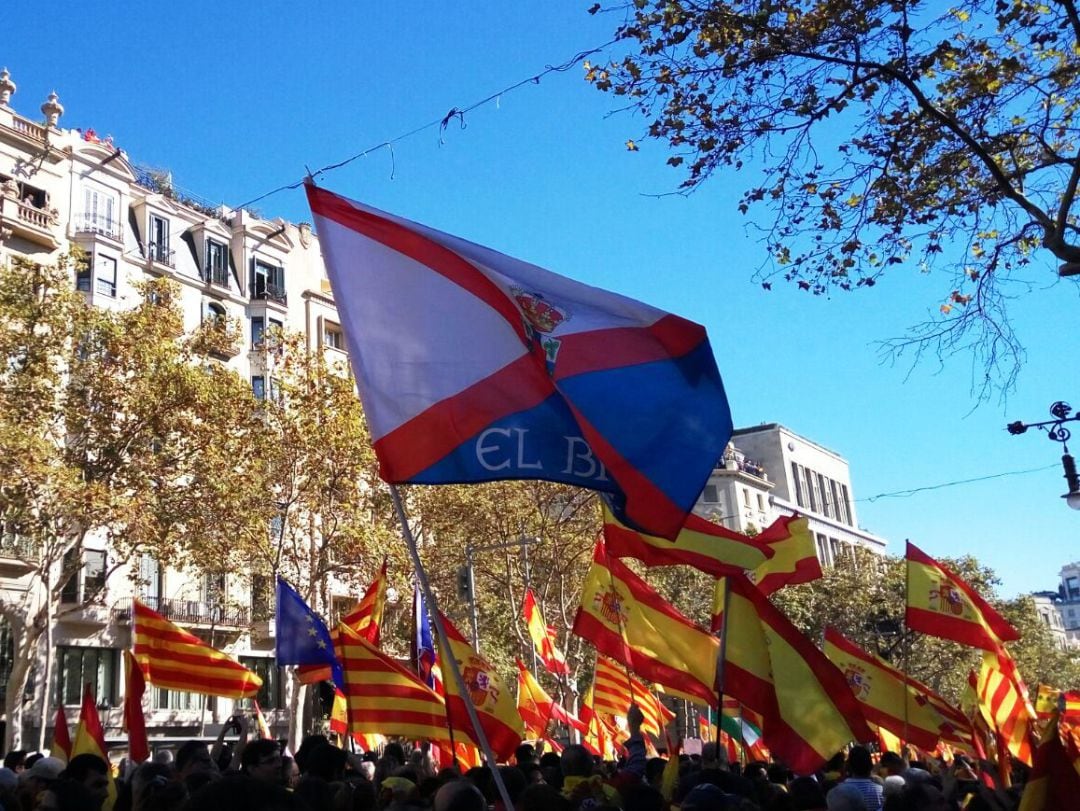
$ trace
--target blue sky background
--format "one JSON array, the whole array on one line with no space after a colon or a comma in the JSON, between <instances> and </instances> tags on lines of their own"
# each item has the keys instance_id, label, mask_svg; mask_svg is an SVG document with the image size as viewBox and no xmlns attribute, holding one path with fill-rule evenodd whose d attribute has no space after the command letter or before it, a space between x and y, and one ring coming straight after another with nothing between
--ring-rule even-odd
<instances>
[{"instance_id":1,"label":"blue sky background","mask_svg":"<svg viewBox=\"0 0 1080 811\"><path fill-rule=\"evenodd\" d=\"M515 90L451 123L396 141L398 137L609 40L618 20L585 13L588 2L363 3L359 2L224 4L199 1L176 4L51 3L48 14L19 0L7 12L0 60L19 87L12 106L32 119L52 89L67 109L60 124L110 134L136 164L170 169L178 187L214 202L237 205L389 139L395 142L319 179L322 185L369 204L485 244L574 278L636 297L707 325L738 426L777 421L849 458L860 524L887 539L897 555L908 537L933 555L974 554L998 571L1005 594L1056 587L1059 566L1080 558L1080 513L1065 508L1058 446L1036 432L1013 438L1003 428L1012 419L1041 420L1057 398L1080 404L1076 327L1078 287L1057 280L1048 254L1040 286L1016 300L1012 316L1028 351L1028 363L1007 402L974 402L971 357L882 366L875 344L933 313L951 288L947 279L899 267L871 290L817 299L779 282L767 293L749 279L765 256L735 205L741 190L755 180L752 172L720 174L693 196L650 196L674 190L682 176L665 166L666 147L641 139L644 120L615 110L619 101L586 85L580 65ZM254 205L263 216L310 221L301 189L274 195ZM1040 467L1038 472L932 490L903 498L871 498L879 494ZM626 138L638 139L640 152L627 152Z\"/></svg>"}]
</instances>

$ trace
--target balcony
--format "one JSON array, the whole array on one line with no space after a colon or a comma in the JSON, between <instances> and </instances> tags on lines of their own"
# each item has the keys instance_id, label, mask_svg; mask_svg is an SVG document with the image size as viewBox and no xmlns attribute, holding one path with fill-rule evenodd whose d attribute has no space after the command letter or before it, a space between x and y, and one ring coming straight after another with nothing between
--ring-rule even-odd
<instances>
[{"instance_id":1,"label":"balcony","mask_svg":"<svg viewBox=\"0 0 1080 811\"><path fill-rule=\"evenodd\" d=\"M229 273L226 267L204 267L202 274L202 278L207 284L216 286L225 289L229 289Z\"/></svg>"},{"instance_id":2,"label":"balcony","mask_svg":"<svg viewBox=\"0 0 1080 811\"><path fill-rule=\"evenodd\" d=\"M27 537L6 533L0 536L0 576L16 576L31 571L37 567L40 562L42 549L41 544Z\"/></svg>"},{"instance_id":3,"label":"balcony","mask_svg":"<svg viewBox=\"0 0 1080 811\"><path fill-rule=\"evenodd\" d=\"M283 306L287 306L287 294L284 287L278 285L257 283L252 296L253 299L269 301L279 304Z\"/></svg>"},{"instance_id":4,"label":"balcony","mask_svg":"<svg viewBox=\"0 0 1080 811\"><path fill-rule=\"evenodd\" d=\"M221 629L235 629L248 628L250 624L250 614L248 609L226 604L147 596L139 598L141 602L168 620L186 627L201 627ZM129 598L117 602L112 609L112 617L119 621L130 621L133 601Z\"/></svg>"},{"instance_id":5,"label":"balcony","mask_svg":"<svg viewBox=\"0 0 1080 811\"><path fill-rule=\"evenodd\" d=\"M168 245L161 245L151 242L146 245L145 254L146 258L153 264L162 265L175 270L175 251L168 249Z\"/></svg>"},{"instance_id":6,"label":"balcony","mask_svg":"<svg viewBox=\"0 0 1080 811\"><path fill-rule=\"evenodd\" d=\"M5 187L0 190L0 230L10 230L12 235L52 250L61 245L54 232L54 228L58 225L58 218L55 211L48 211L33 204L18 199L18 191Z\"/></svg>"},{"instance_id":7,"label":"balcony","mask_svg":"<svg viewBox=\"0 0 1080 811\"><path fill-rule=\"evenodd\" d=\"M94 214L83 214L76 217L74 227L76 235L91 235L102 236L117 242L123 242L123 231L121 223L115 218Z\"/></svg>"},{"instance_id":8,"label":"balcony","mask_svg":"<svg viewBox=\"0 0 1080 811\"><path fill-rule=\"evenodd\" d=\"M226 316L211 317L203 322L193 336L192 346L195 351L223 360L228 360L240 354L241 333L238 324L235 319L231 319Z\"/></svg>"},{"instance_id":9,"label":"balcony","mask_svg":"<svg viewBox=\"0 0 1080 811\"><path fill-rule=\"evenodd\" d=\"M12 129L21 135L44 144L47 137L47 128L17 115L13 116Z\"/></svg>"}]
</instances>

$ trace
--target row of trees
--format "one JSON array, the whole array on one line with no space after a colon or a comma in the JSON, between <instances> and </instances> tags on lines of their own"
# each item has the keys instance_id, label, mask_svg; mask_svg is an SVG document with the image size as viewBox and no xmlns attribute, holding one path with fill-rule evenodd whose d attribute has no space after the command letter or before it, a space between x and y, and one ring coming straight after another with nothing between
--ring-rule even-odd
<instances>
[{"instance_id":1,"label":"row of trees","mask_svg":"<svg viewBox=\"0 0 1080 811\"><path fill-rule=\"evenodd\" d=\"M57 619L78 608L60 601L86 541L104 542L109 552L107 572L82 599L97 600L116 571L138 579L140 555L209 573L245 572L265 586L279 573L295 584L318 612L330 613L328 585L331 575L359 591L386 556L392 585L401 597L388 608L383 637L392 653L408 655L412 573L386 491L380 483L360 404L346 369L328 364L323 353L309 351L302 335L269 335L263 348L266 377L275 381L268 397L256 400L247 381L205 355L202 329L185 334L176 286L160 279L146 282L134 307L123 310L92 308L73 289L70 263L47 266L16 259L0 271L0 543L10 566L0 587L0 614L10 627L14 657L4 706L9 747L22 728L26 694L41 696L50 678L52 634ZM525 561L519 548L484 554L476 563L476 596L483 650L511 677L514 657L531 658L520 609L526 585L534 590L573 667L572 688L587 686L593 654L569 630L600 523L594 494L545 482L509 482L473 486L413 487L404 489L423 555L443 610L466 628L469 608L456 596L455 573L464 560L464 546L499 543L525 536L540 538ZM902 637L903 562L859 553L815 583L780 591L776 600L807 633L818 639L828 618L855 641L905 664L912 674L955 698L976 656L972 651L940 640ZM1080 684L1078 659L1056 650L1028 598L1001 606L1025 636L1013 649L1027 679L1066 686ZM713 582L696 571L680 567L650 571L647 578L686 614L707 625ZM989 592L994 575L969 558L954 562L963 577ZM290 716L299 718L296 690Z\"/></svg>"}]
</instances>

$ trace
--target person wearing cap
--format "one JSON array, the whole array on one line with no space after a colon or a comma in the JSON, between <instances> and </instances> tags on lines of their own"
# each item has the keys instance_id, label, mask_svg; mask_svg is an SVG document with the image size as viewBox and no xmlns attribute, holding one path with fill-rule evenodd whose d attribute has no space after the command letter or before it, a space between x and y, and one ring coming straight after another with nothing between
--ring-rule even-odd
<instances>
[{"instance_id":1,"label":"person wearing cap","mask_svg":"<svg viewBox=\"0 0 1080 811\"><path fill-rule=\"evenodd\" d=\"M59 778L65 767L64 761L54 757L41 757L32 766L19 774L18 781L17 797L23 808L31 808L35 806L38 795L50 786L53 782Z\"/></svg>"}]
</instances>

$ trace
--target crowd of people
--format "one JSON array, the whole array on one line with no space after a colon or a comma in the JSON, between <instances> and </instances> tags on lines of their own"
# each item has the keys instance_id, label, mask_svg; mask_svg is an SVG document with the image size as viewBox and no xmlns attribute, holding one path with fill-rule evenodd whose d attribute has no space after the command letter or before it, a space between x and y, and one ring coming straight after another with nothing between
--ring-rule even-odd
<instances>
[{"instance_id":1,"label":"crowd of people","mask_svg":"<svg viewBox=\"0 0 1080 811\"><path fill-rule=\"evenodd\" d=\"M4 811L99 811L110 803L114 811L486 811L720 811L923 811L1011 811L1019 804L1019 790L993 790L978 779L976 766L959 756L951 763L911 763L894 752L875 757L858 745L838 755L816 774L796 776L775 762L729 763L722 749L706 742L700 754L678 756L678 776L664 758L629 757L616 763L602 761L577 744L556 752L539 752L529 743L519 746L513 764L497 767L513 809L507 809L490 770L482 766L463 771L453 767L437 768L428 746L409 749L391 742L379 753L354 753L332 744L324 735L307 737L291 758L278 740L257 739L231 747L221 737L212 745L193 739L173 749L162 748L142 764L121 764L120 775L110 786L108 763L93 754L78 754L68 762L39 753L9 752L0 771L0 805Z\"/></svg>"}]
</instances>

